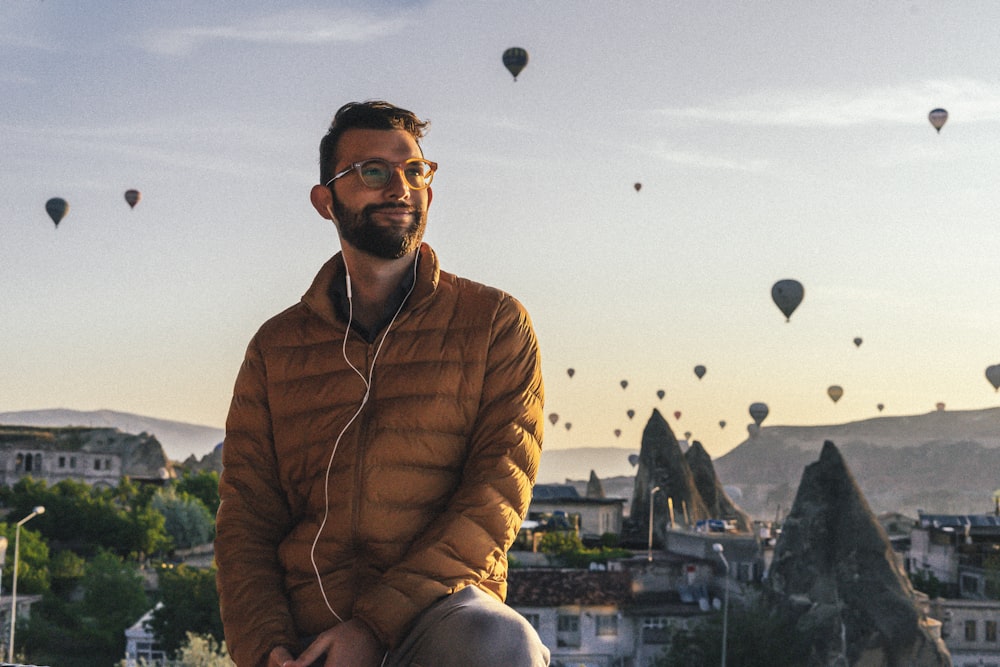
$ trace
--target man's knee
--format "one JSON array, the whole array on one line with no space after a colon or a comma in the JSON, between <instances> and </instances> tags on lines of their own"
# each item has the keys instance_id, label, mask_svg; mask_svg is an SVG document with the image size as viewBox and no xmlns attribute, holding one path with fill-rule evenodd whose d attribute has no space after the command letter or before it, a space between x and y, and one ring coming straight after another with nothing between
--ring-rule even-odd
<instances>
[{"instance_id":1,"label":"man's knee","mask_svg":"<svg viewBox=\"0 0 1000 667\"><path fill-rule=\"evenodd\" d=\"M456 592L455 604L449 605L448 611L435 620L421 644L420 657L414 660L414 664L429 665L460 665L464 667L543 667L549 664L549 651L541 642L534 628L516 611L479 590Z\"/></svg>"}]
</instances>

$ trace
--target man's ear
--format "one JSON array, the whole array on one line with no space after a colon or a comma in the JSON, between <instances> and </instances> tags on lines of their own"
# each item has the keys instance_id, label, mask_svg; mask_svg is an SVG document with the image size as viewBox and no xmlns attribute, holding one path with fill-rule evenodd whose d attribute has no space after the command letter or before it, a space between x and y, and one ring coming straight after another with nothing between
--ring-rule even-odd
<instances>
[{"instance_id":1,"label":"man's ear","mask_svg":"<svg viewBox=\"0 0 1000 667\"><path fill-rule=\"evenodd\" d=\"M332 193L328 187L318 184L314 185L310 193L310 199L313 206L320 216L326 219L333 220L332 213Z\"/></svg>"},{"instance_id":2,"label":"man's ear","mask_svg":"<svg viewBox=\"0 0 1000 667\"><path fill-rule=\"evenodd\" d=\"M432 188L428 185L427 192L427 206L429 207L431 202L433 198L433 192Z\"/></svg>"}]
</instances>

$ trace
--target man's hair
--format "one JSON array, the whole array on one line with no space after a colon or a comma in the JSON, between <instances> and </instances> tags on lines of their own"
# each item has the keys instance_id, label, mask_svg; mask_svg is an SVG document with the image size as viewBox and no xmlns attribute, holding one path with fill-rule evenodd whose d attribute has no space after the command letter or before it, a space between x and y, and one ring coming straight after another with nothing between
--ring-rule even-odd
<instances>
[{"instance_id":1,"label":"man's hair","mask_svg":"<svg viewBox=\"0 0 1000 667\"><path fill-rule=\"evenodd\" d=\"M337 146L342 133L350 129L391 130L402 130L407 132L419 143L429 125L429 121L421 120L412 112L383 101L368 101L364 102L352 102L344 105L337 111L326 134L320 142L320 183L326 183L333 176Z\"/></svg>"}]
</instances>

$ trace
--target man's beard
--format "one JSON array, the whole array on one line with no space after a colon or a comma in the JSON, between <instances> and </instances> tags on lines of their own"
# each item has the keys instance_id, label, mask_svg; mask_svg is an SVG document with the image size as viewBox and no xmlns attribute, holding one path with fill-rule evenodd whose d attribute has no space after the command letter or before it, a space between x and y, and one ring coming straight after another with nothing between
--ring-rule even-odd
<instances>
[{"instance_id":1,"label":"man's beard","mask_svg":"<svg viewBox=\"0 0 1000 667\"><path fill-rule=\"evenodd\" d=\"M360 212L348 209L334 196L333 206L334 212L342 239L359 250L378 258L387 259L398 259L416 250L420 245L426 226L426 210L421 211L404 204L368 204ZM403 229L393 226L382 226L372 221L372 215L376 210L402 209L412 212L414 218L410 225Z\"/></svg>"}]
</instances>

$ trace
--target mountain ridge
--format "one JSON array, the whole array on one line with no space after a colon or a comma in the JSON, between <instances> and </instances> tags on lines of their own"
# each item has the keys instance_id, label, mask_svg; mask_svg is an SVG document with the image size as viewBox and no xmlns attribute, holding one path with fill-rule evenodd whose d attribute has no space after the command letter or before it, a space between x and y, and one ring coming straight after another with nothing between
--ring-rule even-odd
<instances>
[{"instance_id":1,"label":"mountain ridge","mask_svg":"<svg viewBox=\"0 0 1000 667\"><path fill-rule=\"evenodd\" d=\"M224 429L163 419L107 409L84 411L64 408L0 412L0 424L14 426L59 427L77 426L84 427L105 427L116 428L126 433L137 434L144 432L155 436L171 461L182 462L192 455L199 459L208 454L224 439Z\"/></svg>"}]
</instances>

